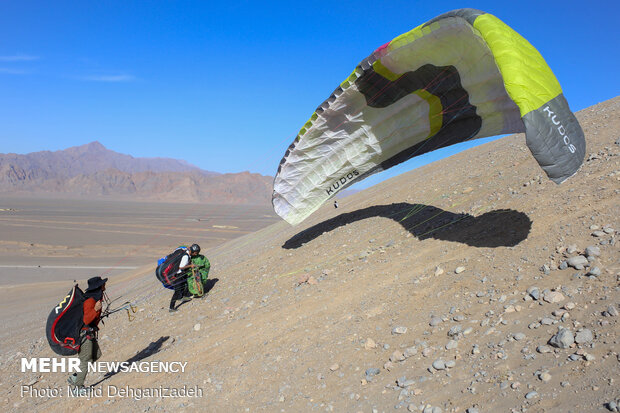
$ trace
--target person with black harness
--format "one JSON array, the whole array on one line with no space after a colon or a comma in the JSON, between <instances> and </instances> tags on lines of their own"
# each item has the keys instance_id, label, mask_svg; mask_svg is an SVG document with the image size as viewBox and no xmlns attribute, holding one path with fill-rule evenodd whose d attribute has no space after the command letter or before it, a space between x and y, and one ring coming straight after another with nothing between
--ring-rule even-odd
<instances>
[{"instance_id":1,"label":"person with black harness","mask_svg":"<svg viewBox=\"0 0 620 413\"><path fill-rule=\"evenodd\" d=\"M102 302L104 298L105 285L108 278L103 279L99 276L88 279L88 287L85 292L85 299L83 305L83 326L80 335L80 341L81 345L78 354L80 361L80 372L74 373L68 379L69 384L77 387L79 391L83 391L85 378L88 370L88 363L98 360L101 356L101 351L97 341L98 325L101 319L102 307Z\"/></svg>"},{"instance_id":2,"label":"person with black harness","mask_svg":"<svg viewBox=\"0 0 620 413\"><path fill-rule=\"evenodd\" d=\"M188 290L187 279L195 265L192 263L191 258L197 256L200 252L200 246L197 244L192 244L191 246L183 256L181 259L174 286L174 293L170 301L169 312L176 312L177 310L175 307L176 301L180 299L182 304L191 300L188 296Z\"/></svg>"}]
</instances>

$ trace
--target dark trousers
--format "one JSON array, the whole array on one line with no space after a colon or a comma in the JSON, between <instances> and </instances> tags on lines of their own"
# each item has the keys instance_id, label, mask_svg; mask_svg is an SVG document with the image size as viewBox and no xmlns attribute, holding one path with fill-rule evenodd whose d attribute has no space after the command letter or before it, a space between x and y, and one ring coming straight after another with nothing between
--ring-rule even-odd
<instances>
[{"instance_id":1,"label":"dark trousers","mask_svg":"<svg viewBox=\"0 0 620 413\"><path fill-rule=\"evenodd\" d=\"M174 309L177 300L180 300L188 294L188 289L186 277L181 277L176 280L174 288L174 293L171 299L170 304L170 309Z\"/></svg>"}]
</instances>

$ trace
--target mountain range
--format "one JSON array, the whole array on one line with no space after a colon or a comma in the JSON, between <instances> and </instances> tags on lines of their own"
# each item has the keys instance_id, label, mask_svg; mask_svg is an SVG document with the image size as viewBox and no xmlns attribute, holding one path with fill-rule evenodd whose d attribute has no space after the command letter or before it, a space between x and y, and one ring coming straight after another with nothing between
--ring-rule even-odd
<instances>
[{"instance_id":1,"label":"mountain range","mask_svg":"<svg viewBox=\"0 0 620 413\"><path fill-rule=\"evenodd\" d=\"M70 197L109 197L142 200L181 202L201 202L219 204L263 204L270 203L273 177L247 172L224 174L203 170L184 161L168 158L138 158L106 149L100 142L95 142L58 151L43 151L26 154L0 154L0 193L16 195L60 195Z\"/></svg>"}]
</instances>

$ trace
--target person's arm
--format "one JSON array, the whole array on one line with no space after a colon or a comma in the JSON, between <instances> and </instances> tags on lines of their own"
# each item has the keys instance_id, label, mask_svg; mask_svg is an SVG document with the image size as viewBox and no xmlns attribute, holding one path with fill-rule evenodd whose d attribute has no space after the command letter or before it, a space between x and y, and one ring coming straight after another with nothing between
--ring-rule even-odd
<instances>
[{"instance_id":1,"label":"person's arm","mask_svg":"<svg viewBox=\"0 0 620 413\"><path fill-rule=\"evenodd\" d=\"M84 324L88 325L97 320L101 313L101 303L96 301L92 298L88 298L83 305L84 314L83 319ZM99 303L99 305L96 304Z\"/></svg>"},{"instance_id":2,"label":"person's arm","mask_svg":"<svg viewBox=\"0 0 620 413\"><path fill-rule=\"evenodd\" d=\"M186 255L184 255L181 261L180 265L179 270L183 271L189 268L193 268L195 266L194 265L191 261L190 257Z\"/></svg>"}]
</instances>

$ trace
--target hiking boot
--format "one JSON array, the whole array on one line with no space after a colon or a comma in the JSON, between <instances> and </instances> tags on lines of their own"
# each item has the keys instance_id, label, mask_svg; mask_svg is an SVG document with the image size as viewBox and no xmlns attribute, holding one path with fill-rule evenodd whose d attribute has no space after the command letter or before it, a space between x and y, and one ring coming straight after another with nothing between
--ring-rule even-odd
<instances>
[{"instance_id":1,"label":"hiking boot","mask_svg":"<svg viewBox=\"0 0 620 413\"><path fill-rule=\"evenodd\" d=\"M169 308L169 312L172 313L177 312L178 310L174 308Z\"/></svg>"}]
</instances>

